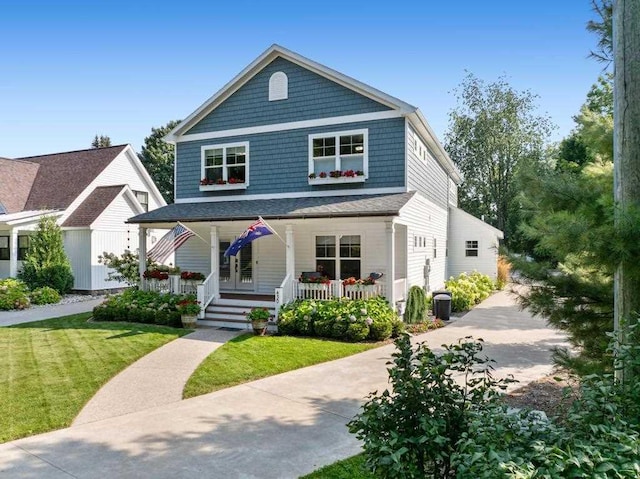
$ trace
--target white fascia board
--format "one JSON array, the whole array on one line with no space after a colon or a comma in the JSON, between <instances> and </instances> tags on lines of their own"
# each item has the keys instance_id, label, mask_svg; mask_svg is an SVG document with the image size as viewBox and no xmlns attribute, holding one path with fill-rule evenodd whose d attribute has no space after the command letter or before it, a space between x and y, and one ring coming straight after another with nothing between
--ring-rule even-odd
<instances>
[{"instance_id":1,"label":"white fascia board","mask_svg":"<svg viewBox=\"0 0 640 479\"><path fill-rule=\"evenodd\" d=\"M417 110L408 116L412 126L417 130L424 139L434 150L435 157L452 179L459 185L462 181L462 177L461 173L457 167L453 162L445 150L428 123L426 119L420 110L416 109Z\"/></svg>"},{"instance_id":2,"label":"white fascia board","mask_svg":"<svg viewBox=\"0 0 640 479\"><path fill-rule=\"evenodd\" d=\"M403 187L389 187L387 188L375 188L352 190L354 189L344 190L331 190L330 193L326 191L294 192L288 193L266 194L259 194L234 196L197 197L176 199L174 203L201 203L231 201L262 200L290 198L316 197L333 196L347 196L404 193L408 191Z\"/></svg>"},{"instance_id":3,"label":"white fascia board","mask_svg":"<svg viewBox=\"0 0 640 479\"><path fill-rule=\"evenodd\" d=\"M215 131L203 133L184 135L177 138L174 143L205 140L238 136L284 131L307 128L345 124L360 122L399 118L405 116L400 112L392 110L388 111L360 114L315 119L264 125L249 127Z\"/></svg>"},{"instance_id":4,"label":"white fascia board","mask_svg":"<svg viewBox=\"0 0 640 479\"><path fill-rule=\"evenodd\" d=\"M162 195L136 153L130 145L128 145L122 153L126 154L127 158L136 170L140 174L147 186L149 191L153 195L160 206L166 206L167 204Z\"/></svg>"},{"instance_id":5,"label":"white fascia board","mask_svg":"<svg viewBox=\"0 0 640 479\"><path fill-rule=\"evenodd\" d=\"M59 217L63 215L64 211L58 211L53 210L49 211L44 211L34 215L26 217L18 218L4 222L8 226L17 226L30 223L37 223L41 218L46 216Z\"/></svg>"},{"instance_id":6,"label":"white fascia board","mask_svg":"<svg viewBox=\"0 0 640 479\"><path fill-rule=\"evenodd\" d=\"M471 220L477 223L481 226L486 228L494 232L499 239L504 239L504 232L496 228L482 220L467 212L459 208L450 205L449 208L451 210L459 213Z\"/></svg>"},{"instance_id":7,"label":"white fascia board","mask_svg":"<svg viewBox=\"0 0 640 479\"><path fill-rule=\"evenodd\" d=\"M350 77L325 66L278 45L274 44L258 57L230 81L226 84L165 136L164 140L170 143L176 142L181 135L213 110L258 73L275 58L280 57L297 64L328 79L393 109L398 110L404 114L408 114L415 111L416 107Z\"/></svg>"}]
</instances>

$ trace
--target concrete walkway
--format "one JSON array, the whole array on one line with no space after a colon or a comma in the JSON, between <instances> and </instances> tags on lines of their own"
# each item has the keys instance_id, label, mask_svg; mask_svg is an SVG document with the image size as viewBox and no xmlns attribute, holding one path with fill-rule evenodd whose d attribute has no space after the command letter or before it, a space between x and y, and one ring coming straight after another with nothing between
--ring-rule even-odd
<instances>
[{"instance_id":1,"label":"concrete walkway","mask_svg":"<svg viewBox=\"0 0 640 479\"><path fill-rule=\"evenodd\" d=\"M0 445L0 477L41 478L201 478L296 478L317 468L358 452L359 444L344 426L358 410L368 392L387 388L387 362L395 347L390 345L343 359L298 370L183 401L85 424ZM496 377L512 373L524 383L551 372L549 348L565 343L562 335L546 327L544 322L520 311L508 294L503 292L495 295L468 314L444 328L418 337L433 347L470 335L484 338L487 353L497 360Z\"/></svg>"},{"instance_id":2,"label":"concrete walkway","mask_svg":"<svg viewBox=\"0 0 640 479\"><path fill-rule=\"evenodd\" d=\"M60 304L37 307L16 311L0 311L0 327L60 317L64 316L92 311L94 307L102 303L104 298L97 299L66 304Z\"/></svg>"},{"instance_id":3,"label":"concrete walkway","mask_svg":"<svg viewBox=\"0 0 640 479\"><path fill-rule=\"evenodd\" d=\"M246 331L226 331L215 328L200 328L194 332L171 342L155 350L128 367L104 385L83 409L74 421L73 426L110 418L180 401L185 384L200 363L210 354L227 341Z\"/></svg>"}]
</instances>

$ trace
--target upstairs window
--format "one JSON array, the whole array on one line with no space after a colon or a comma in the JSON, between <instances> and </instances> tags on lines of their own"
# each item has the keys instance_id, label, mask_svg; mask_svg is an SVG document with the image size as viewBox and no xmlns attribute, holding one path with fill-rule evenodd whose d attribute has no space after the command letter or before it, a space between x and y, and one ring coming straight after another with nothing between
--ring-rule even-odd
<instances>
[{"instance_id":1,"label":"upstairs window","mask_svg":"<svg viewBox=\"0 0 640 479\"><path fill-rule=\"evenodd\" d=\"M362 182L368 177L368 129L341 132L314 134L309 136L309 184L348 182Z\"/></svg>"},{"instance_id":2,"label":"upstairs window","mask_svg":"<svg viewBox=\"0 0 640 479\"><path fill-rule=\"evenodd\" d=\"M143 191L136 191L134 190L133 192L137 200L143 208L145 212L149 212L148 205L148 193Z\"/></svg>"},{"instance_id":3,"label":"upstairs window","mask_svg":"<svg viewBox=\"0 0 640 479\"><path fill-rule=\"evenodd\" d=\"M283 72L279 71L271 75L269 82L269 101L285 100L288 99L288 79L287 75Z\"/></svg>"},{"instance_id":4,"label":"upstairs window","mask_svg":"<svg viewBox=\"0 0 640 479\"><path fill-rule=\"evenodd\" d=\"M478 245L478 241L473 240L475 241L465 241L465 256L468 257L478 257L479 248Z\"/></svg>"},{"instance_id":5,"label":"upstairs window","mask_svg":"<svg viewBox=\"0 0 640 479\"><path fill-rule=\"evenodd\" d=\"M200 190L247 188L248 183L249 151L249 146L248 142L239 143L207 146L202 147L202 178L200 182Z\"/></svg>"}]
</instances>

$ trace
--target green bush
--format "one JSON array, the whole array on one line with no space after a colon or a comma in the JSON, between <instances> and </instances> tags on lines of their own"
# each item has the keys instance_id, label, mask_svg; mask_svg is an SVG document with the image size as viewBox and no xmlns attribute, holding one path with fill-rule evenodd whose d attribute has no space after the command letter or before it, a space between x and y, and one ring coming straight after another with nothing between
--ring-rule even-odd
<instances>
[{"instance_id":1,"label":"green bush","mask_svg":"<svg viewBox=\"0 0 640 479\"><path fill-rule=\"evenodd\" d=\"M495 284L491 278L476 271L469 275L462 273L456 278L450 278L445 284L446 289L452 293L452 311L457 312L466 311L487 298L495 288Z\"/></svg>"},{"instance_id":2,"label":"green bush","mask_svg":"<svg viewBox=\"0 0 640 479\"><path fill-rule=\"evenodd\" d=\"M121 294L108 297L103 303L95 307L93 311L93 318L97 321L125 321L164 325L176 327L181 327L181 316L176 307L177 303L187 298L192 298L192 295L175 295L150 291L142 291L133 289L125 291Z\"/></svg>"},{"instance_id":3,"label":"green bush","mask_svg":"<svg viewBox=\"0 0 640 479\"><path fill-rule=\"evenodd\" d=\"M453 461L457 443L467 435L472 421L499 404L499 390L504 389L511 380L493 380L491 373L491 360L480 356L482 343L468 338L446 347L443 354L437 355L423 343L413 348L408 334L396 339L397 352L393 356L393 364L389 371L391 387L380 394L374 393L370 395L360 414L348 423L349 430L362 440L368 466L377 476L388 478L430 477L445 478L454 477ZM487 477L470 475L458 477ZM460 384L459 377L466 379Z\"/></svg>"},{"instance_id":4,"label":"green bush","mask_svg":"<svg viewBox=\"0 0 640 479\"><path fill-rule=\"evenodd\" d=\"M5 310L24 309L30 307L30 302L28 294L28 287L24 282L18 279L10 278L0 280L0 310Z\"/></svg>"},{"instance_id":5,"label":"green bush","mask_svg":"<svg viewBox=\"0 0 640 479\"><path fill-rule=\"evenodd\" d=\"M410 324L418 323L422 321L426 318L428 307L427 299L423 288L416 286L412 286L409 290L405 310L404 318L407 323Z\"/></svg>"},{"instance_id":6,"label":"green bush","mask_svg":"<svg viewBox=\"0 0 640 479\"><path fill-rule=\"evenodd\" d=\"M304 300L297 300L280 309L278 321L278 330L280 334L290 335L317 336L321 337L343 339L351 341L371 340L376 341L387 339L395 332L399 332L403 325L384 298L377 297L366 300L351 300L347 298L326 301Z\"/></svg>"},{"instance_id":7,"label":"green bush","mask_svg":"<svg viewBox=\"0 0 640 479\"><path fill-rule=\"evenodd\" d=\"M38 305L51 304L55 304L61 301L61 295L55 289L45 286L31 291L30 295L31 303Z\"/></svg>"}]
</instances>

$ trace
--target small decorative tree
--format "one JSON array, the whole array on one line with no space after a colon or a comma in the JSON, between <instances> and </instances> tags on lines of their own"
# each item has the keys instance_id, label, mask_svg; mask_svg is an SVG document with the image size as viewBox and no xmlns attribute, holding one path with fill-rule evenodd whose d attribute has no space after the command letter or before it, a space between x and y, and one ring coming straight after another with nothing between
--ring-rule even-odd
<instances>
[{"instance_id":1,"label":"small decorative tree","mask_svg":"<svg viewBox=\"0 0 640 479\"><path fill-rule=\"evenodd\" d=\"M412 286L409 290L404 317L406 322L410 324L419 323L425 319L427 312L427 300L423 289L418 286Z\"/></svg>"},{"instance_id":2,"label":"small decorative tree","mask_svg":"<svg viewBox=\"0 0 640 479\"><path fill-rule=\"evenodd\" d=\"M37 230L30 238L29 248L21 270L18 275L32 290L39 287L49 286L62 294L69 292L73 288L74 279L70 263L64 249L62 230L57 224L54 217L45 216L40 219Z\"/></svg>"},{"instance_id":3,"label":"small decorative tree","mask_svg":"<svg viewBox=\"0 0 640 479\"><path fill-rule=\"evenodd\" d=\"M131 286L138 286L140 281L139 270L139 254L133 253L129 250L125 250L120 257L114 253L103 252L98 258L98 262L113 270L108 272L107 281L125 282ZM157 266L155 262L147 257L146 266L147 269Z\"/></svg>"}]
</instances>

